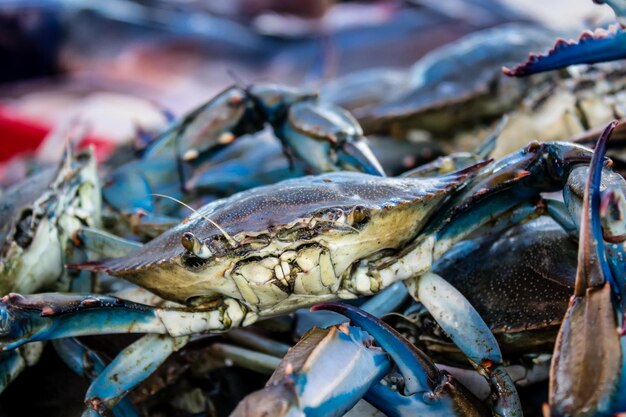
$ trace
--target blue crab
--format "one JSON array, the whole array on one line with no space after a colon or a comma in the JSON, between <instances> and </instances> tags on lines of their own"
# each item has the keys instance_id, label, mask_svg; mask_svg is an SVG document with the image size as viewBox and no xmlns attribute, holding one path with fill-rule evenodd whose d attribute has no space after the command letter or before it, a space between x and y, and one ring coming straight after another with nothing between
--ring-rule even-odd
<instances>
[{"instance_id":1,"label":"blue crab","mask_svg":"<svg viewBox=\"0 0 626 417\"><path fill-rule=\"evenodd\" d=\"M498 68L520 60L531 50L546 48L553 43L554 35L544 29L516 24L503 26L472 34L460 41L432 52L417 62L411 70L412 75L396 70L369 70L334 81L322 88L322 99L337 103L353 111L367 134L382 133L423 144L428 142L432 148L447 153L474 148L493 128L487 123L508 112L508 121L503 127L491 157L499 158L512 152L527 143L530 137L550 141L571 140L591 129L601 129L612 120L626 118L626 110L623 105L624 69L619 65L596 68L583 68L571 73L554 73L528 79L520 83L506 79ZM586 35L585 45L569 46L560 41L558 51L568 52L561 61L565 66L567 57L579 50L581 59L587 59L591 56L584 47L588 43L593 45L595 41ZM610 42L623 49L622 38L616 38ZM547 57L536 59L537 63L551 60ZM607 47L608 52L619 49ZM593 142L599 133L593 133ZM616 158L615 150L609 156Z\"/></svg>"},{"instance_id":2,"label":"blue crab","mask_svg":"<svg viewBox=\"0 0 626 417\"><path fill-rule=\"evenodd\" d=\"M268 124L282 143L284 151L293 163L300 160L307 167L318 173L342 170L352 170L378 175L385 175L382 168L372 153L358 123L348 112L335 105L319 102L314 94L276 85L257 85L249 87L232 86L188 114L162 134L144 151L142 158L115 169L106 179L103 189L104 199L118 211L131 215L139 211L143 222L163 223L166 229L179 220L166 216L179 207L167 200L158 203L161 207L155 207L154 193L167 194L174 197L187 200L202 193L203 188L211 188L215 175L210 171L202 175L214 155L243 135L259 133ZM242 162L233 166L236 174L245 176L245 168ZM269 174L280 178L285 176L285 169L279 167L278 172ZM258 145L264 146L263 140L259 139ZM263 153L257 157L268 158ZM299 167L297 172L302 172L304 167ZM246 188L256 185L252 182ZM248 181L254 181L251 175Z\"/></svg>"},{"instance_id":3,"label":"blue crab","mask_svg":"<svg viewBox=\"0 0 626 417\"><path fill-rule=\"evenodd\" d=\"M415 63L408 73L388 70L364 71L333 81L322 90L321 99L340 104L352 112L368 135L375 133L388 134L405 138L407 131L416 130L433 135L442 135L470 124L499 117L523 99L530 85L536 83L536 80L523 81L509 80L501 76L499 68L503 65L520 59L528 50L548 46L553 36L549 31L532 25L508 24L470 34L454 43L439 48L429 53Z\"/></svg>"},{"instance_id":4,"label":"blue crab","mask_svg":"<svg viewBox=\"0 0 626 417\"><path fill-rule=\"evenodd\" d=\"M374 294L398 281L405 280L411 294L421 300L470 361L490 383L495 392L506 393L495 401L495 410L502 415L519 414L520 406L512 383L503 369L500 349L487 326L461 293L437 275L429 272L433 262L444 254L452 245L483 225L492 224L497 229L534 215L544 204L536 204L540 192L561 190L572 169L589 161L592 153L585 148L567 143L535 143L494 163L486 162L437 178L388 178L348 172L305 177L247 191L209 204L171 230L124 257L81 265L81 269L96 270L123 277L169 300L157 307L110 296L46 294L26 296L11 293L0 301L0 340L7 351L33 341L89 334L128 332L150 333L120 354L90 388L86 400L91 412L103 412L117 403L120 394L127 391L173 351L185 344L189 334L223 331L318 302ZM150 363L140 372L123 372L134 367L138 357Z\"/></svg>"},{"instance_id":5,"label":"blue crab","mask_svg":"<svg viewBox=\"0 0 626 417\"><path fill-rule=\"evenodd\" d=\"M75 246L73 240L76 232L83 226L98 227L100 223L100 211L101 199L95 161L90 151L73 155L69 152L57 168L49 168L8 189L3 193L0 208L0 292L4 294L11 292L34 293L44 291L68 291L72 288L81 291L91 291L90 274L75 274L65 269L65 263L86 261L86 255ZM41 346L36 344L13 352L7 352L0 356L0 392L26 367L36 363L41 353Z\"/></svg>"}]
</instances>

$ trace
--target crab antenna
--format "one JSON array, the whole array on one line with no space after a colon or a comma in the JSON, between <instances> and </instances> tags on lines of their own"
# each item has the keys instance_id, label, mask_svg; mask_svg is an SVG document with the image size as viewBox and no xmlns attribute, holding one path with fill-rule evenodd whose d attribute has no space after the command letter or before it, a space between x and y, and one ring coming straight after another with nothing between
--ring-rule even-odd
<instances>
[{"instance_id":1,"label":"crab antenna","mask_svg":"<svg viewBox=\"0 0 626 417\"><path fill-rule=\"evenodd\" d=\"M227 74L232 78L236 85L240 88L246 93L248 93L248 91L251 86L250 84L246 84L243 80L232 68L228 68L227 70Z\"/></svg>"},{"instance_id":2,"label":"crab antenna","mask_svg":"<svg viewBox=\"0 0 626 417\"><path fill-rule=\"evenodd\" d=\"M72 153L71 138L71 134L68 128L68 131L64 139L65 154L64 157L64 163L67 168L71 168Z\"/></svg>"},{"instance_id":3,"label":"crab antenna","mask_svg":"<svg viewBox=\"0 0 626 417\"><path fill-rule=\"evenodd\" d=\"M150 196L155 196L169 199L178 203L187 208L216 227L226 238L230 245L234 248L239 246L239 243L219 225L208 217L202 214L198 211L192 207L182 201L170 196L161 194L154 193Z\"/></svg>"},{"instance_id":4,"label":"crab antenna","mask_svg":"<svg viewBox=\"0 0 626 417\"><path fill-rule=\"evenodd\" d=\"M76 119L72 119L67 126L64 127L65 131L63 134L63 145L65 149L63 157L65 166L69 169L71 166L72 157L74 149L72 142L72 139L79 139L85 136L86 131L78 132L77 131L79 128L81 122Z\"/></svg>"}]
</instances>

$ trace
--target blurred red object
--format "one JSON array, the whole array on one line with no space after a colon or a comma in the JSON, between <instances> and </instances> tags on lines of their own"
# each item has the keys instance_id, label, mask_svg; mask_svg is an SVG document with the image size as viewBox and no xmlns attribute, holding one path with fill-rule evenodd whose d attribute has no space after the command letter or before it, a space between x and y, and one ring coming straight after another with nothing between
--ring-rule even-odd
<instances>
[{"instance_id":1,"label":"blurred red object","mask_svg":"<svg viewBox=\"0 0 626 417\"><path fill-rule=\"evenodd\" d=\"M0 136L2 143L0 147L0 162L8 160L21 153L27 153L35 151L48 133L50 128L46 125L22 118L15 114L5 107L0 106Z\"/></svg>"},{"instance_id":2,"label":"blurred red object","mask_svg":"<svg viewBox=\"0 0 626 417\"><path fill-rule=\"evenodd\" d=\"M5 162L18 155L34 153L37 150L51 130L51 126L45 123L22 116L13 111L8 107L0 105L0 163ZM94 146L96 158L99 162L104 160L114 151L116 146L114 142L106 138L91 135L87 135L78 142L78 149L82 149L90 146Z\"/></svg>"}]
</instances>

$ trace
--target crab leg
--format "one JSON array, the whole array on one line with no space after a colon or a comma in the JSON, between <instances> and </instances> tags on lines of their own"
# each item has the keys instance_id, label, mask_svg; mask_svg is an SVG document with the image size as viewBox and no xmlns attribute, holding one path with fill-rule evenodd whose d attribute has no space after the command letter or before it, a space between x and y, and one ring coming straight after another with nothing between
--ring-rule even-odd
<instances>
[{"instance_id":1,"label":"crab leg","mask_svg":"<svg viewBox=\"0 0 626 417\"><path fill-rule=\"evenodd\" d=\"M253 331L246 329L233 329L223 335L225 338L243 346L245 346L255 351L267 353L276 357L281 357L285 355L291 346L258 334Z\"/></svg>"},{"instance_id":2,"label":"crab leg","mask_svg":"<svg viewBox=\"0 0 626 417\"><path fill-rule=\"evenodd\" d=\"M193 311L181 308L167 307L153 307L110 296L89 295L85 296L45 293L26 297L16 294L10 294L0 299L0 344L3 350L10 350L29 342L87 335L95 335L105 333L145 333L168 334L175 337L197 333L223 331L240 325L244 318L254 320L256 316L249 314L237 300L226 298L216 307Z\"/></svg>"},{"instance_id":3,"label":"crab leg","mask_svg":"<svg viewBox=\"0 0 626 417\"><path fill-rule=\"evenodd\" d=\"M106 365L102 358L97 354L73 338L64 338L52 342L57 353L66 364L78 375L94 380L105 369ZM139 415L134 406L128 398L123 398L112 410L114 417L131 417Z\"/></svg>"},{"instance_id":4,"label":"crab leg","mask_svg":"<svg viewBox=\"0 0 626 417\"><path fill-rule=\"evenodd\" d=\"M99 357L72 338L67 338L54 341L55 347L66 363L77 373L90 372L89 376L93 381L85 397L85 402L88 407L83 416L97 416L106 415L107 410L112 410L113 414L120 417L131 414L120 414L134 407L124 396L154 372L173 353L184 347L188 341L187 337L174 338L164 335L146 335L141 338L125 349L106 367ZM259 372L270 374L278 367L280 360L276 357L221 343L213 343L208 348L206 353L212 357L224 357L232 360L234 364Z\"/></svg>"},{"instance_id":5,"label":"crab leg","mask_svg":"<svg viewBox=\"0 0 626 417\"><path fill-rule=\"evenodd\" d=\"M376 317L381 317L397 309L403 303L407 300L409 295L404 284L400 282L396 282L387 288L371 297L359 307ZM315 326L323 328L333 325L339 324L345 321L344 317L336 313L329 311L320 311L313 313L309 310L301 309L296 312L295 334L301 336Z\"/></svg>"},{"instance_id":6,"label":"crab leg","mask_svg":"<svg viewBox=\"0 0 626 417\"><path fill-rule=\"evenodd\" d=\"M503 71L506 75L518 77L565 68L572 65L587 64L617 60L626 58L626 31L620 27L612 26L608 30L598 29L594 32L584 32L577 41L569 41L559 38L553 48L543 55L530 54L528 60L511 69L505 67Z\"/></svg>"},{"instance_id":7,"label":"crab leg","mask_svg":"<svg viewBox=\"0 0 626 417\"><path fill-rule=\"evenodd\" d=\"M235 365L260 373L269 375L279 366L280 360L280 356L276 357L268 354L262 353L237 346L223 343L215 343L207 348L207 355L214 359L219 358L227 359Z\"/></svg>"},{"instance_id":8,"label":"crab leg","mask_svg":"<svg viewBox=\"0 0 626 417\"><path fill-rule=\"evenodd\" d=\"M144 336L123 350L95 379L86 394L85 401L88 407L83 416L96 416L105 415L106 411L112 408L122 400L125 394L155 371L171 354L184 346L189 341L187 337L173 338L169 336L149 334Z\"/></svg>"},{"instance_id":9,"label":"crab leg","mask_svg":"<svg viewBox=\"0 0 626 417\"><path fill-rule=\"evenodd\" d=\"M0 353L0 393L2 393L7 386L27 367L31 366L39 360L43 347L42 343L37 343L28 345L14 351Z\"/></svg>"},{"instance_id":10,"label":"crab leg","mask_svg":"<svg viewBox=\"0 0 626 417\"><path fill-rule=\"evenodd\" d=\"M0 356L0 393L3 392L6 387L26 368L26 364L20 349L13 350L15 351L3 352Z\"/></svg>"},{"instance_id":11,"label":"crab leg","mask_svg":"<svg viewBox=\"0 0 626 417\"><path fill-rule=\"evenodd\" d=\"M578 229L576 222L572 219L571 214L567 207L563 202L556 200L546 199L545 202L547 211L551 218L557 223L568 233L572 234L577 235Z\"/></svg>"},{"instance_id":12,"label":"crab leg","mask_svg":"<svg viewBox=\"0 0 626 417\"><path fill-rule=\"evenodd\" d=\"M344 304L326 303L313 307L313 310L331 310L346 316L356 325L367 331L386 352L392 357L404 379L404 392L394 391L380 383L373 385L364 397L370 402L386 414L390 416L406 417L415 415L436 416L463 415L467 416L490 415L482 403L446 372L440 371L430 359L425 354L410 343L389 326L373 316L357 308Z\"/></svg>"},{"instance_id":13,"label":"crab leg","mask_svg":"<svg viewBox=\"0 0 626 417\"><path fill-rule=\"evenodd\" d=\"M421 276L408 280L407 285L410 293L425 306L446 333L467 357L476 370L488 380L494 393L498 393L498 397L494 405L495 412L501 416L512 416L521 415L521 405L514 384L504 368L500 349L491 331L480 316L463 295L444 279L433 273L427 273Z\"/></svg>"},{"instance_id":14,"label":"crab leg","mask_svg":"<svg viewBox=\"0 0 626 417\"><path fill-rule=\"evenodd\" d=\"M84 227L77 232L76 237L82 247L91 252L93 252L106 257L117 257L126 255L130 253L134 250L141 247L141 243L128 240L94 228Z\"/></svg>"}]
</instances>

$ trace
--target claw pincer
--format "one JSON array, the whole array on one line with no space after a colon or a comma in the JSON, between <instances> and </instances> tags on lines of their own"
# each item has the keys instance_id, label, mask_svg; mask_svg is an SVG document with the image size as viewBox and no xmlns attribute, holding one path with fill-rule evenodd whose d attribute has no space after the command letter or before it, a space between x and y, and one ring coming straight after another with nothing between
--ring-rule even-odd
<instances>
[{"instance_id":1,"label":"claw pincer","mask_svg":"<svg viewBox=\"0 0 626 417\"><path fill-rule=\"evenodd\" d=\"M446 372L439 370L426 354L418 349L391 327L379 319L357 308L346 304L327 303L313 306L313 310L330 310L346 316L353 323L369 333L376 341L391 357L402 377L402 389L395 390L384 384L379 382L372 387L365 396L366 400L374 405L386 414L393 417L404 417L415 415L487 416L492 414L478 399Z\"/></svg>"},{"instance_id":2,"label":"claw pincer","mask_svg":"<svg viewBox=\"0 0 626 417\"><path fill-rule=\"evenodd\" d=\"M241 401L230 417L250 417L271 415L278 417L295 416L320 417L324 416L335 417L342 416L360 400L368 389L390 371L390 362L383 350L373 345L374 341L370 335L358 327L343 325L323 329L314 328L304 335L298 344L291 348L263 390L251 394Z\"/></svg>"},{"instance_id":3,"label":"claw pincer","mask_svg":"<svg viewBox=\"0 0 626 417\"><path fill-rule=\"evenodd\" d=\"M440 371L425 354L412 345L388 325L358 308L342 304L328 303L315 306L312 310L330 310L344 315L352 321L351 325L343 324L325 329L313 328L290 350L268 382L265 388L246 397L236 408L231 417L250 417L266 415L281 416L341 416L363 397L390 417L406 417L414 415L465 416L488 416L492 413L472 394L445 371ZM381 381L389 373L393 362L401 375L400 387L393 389Z\"/></svg>"},{"instance_id":4,"label":"claw pincer","mask_svg":"<svg viewBox=\"0 0 626 417\"><path fill-rule=\"evenodd\" d=\"M617 123L613 122L605 130L597 144L586 184L581 214L578 262L575 291L572 297L557 339L551 369L549 406L544 414L554 416L611 416L626 410L626 398L623 393L626 388L626 340L620 331L624 318L624 281L626 277L624 268L611 268L620 265L615 262L616 252L609 251L603 237L600 209L601 201L600 184L606 143Z\"/></svg>"}]
</instances>

